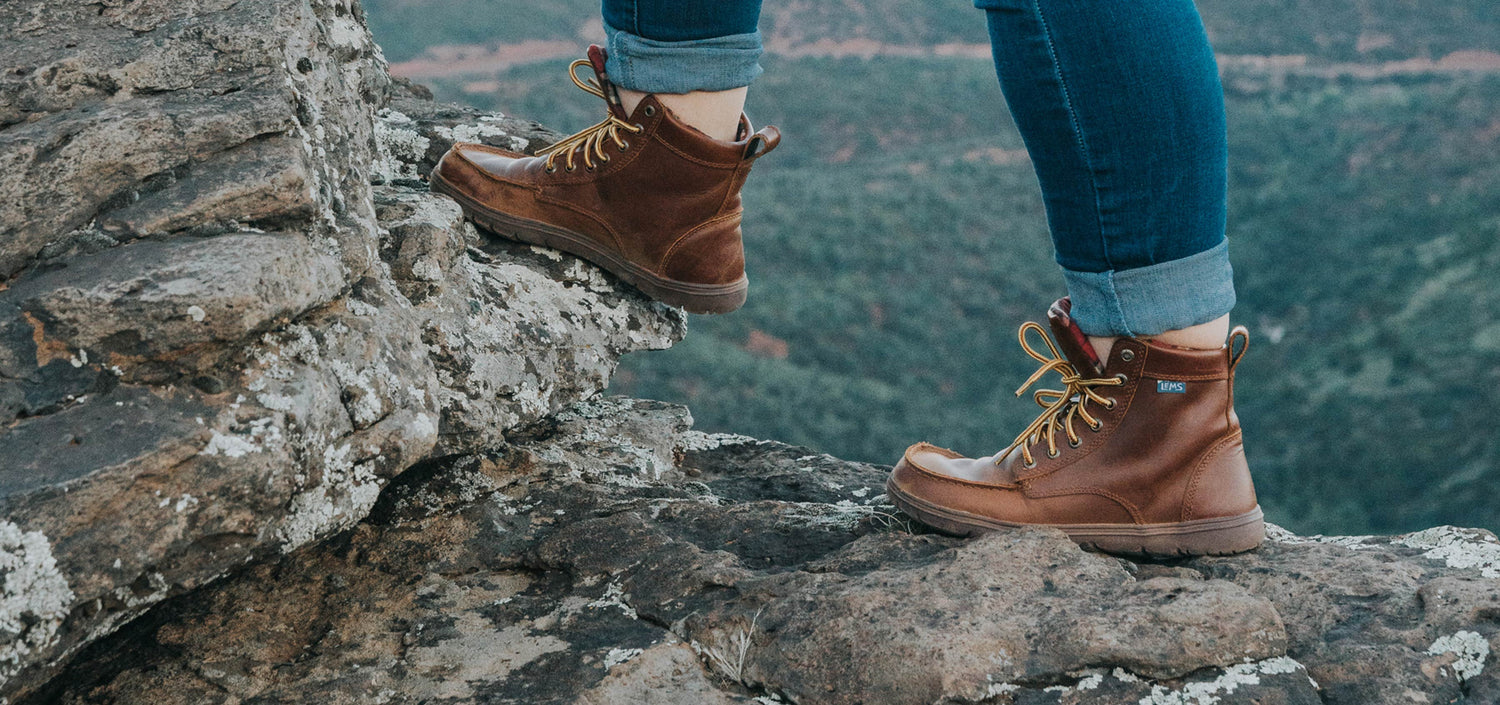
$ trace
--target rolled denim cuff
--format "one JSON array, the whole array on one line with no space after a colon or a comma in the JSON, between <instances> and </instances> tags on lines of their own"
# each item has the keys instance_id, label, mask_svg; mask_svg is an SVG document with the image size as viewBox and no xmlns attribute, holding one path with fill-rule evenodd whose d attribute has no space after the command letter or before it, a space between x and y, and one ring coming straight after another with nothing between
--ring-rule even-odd
<instances>
[{"instance_id":1,"label":"rolled denim cuff","mask_svg":"<svg viewBox=\"0 0 1500 705\"><path fill-rule=\"evenodd\" d=\"M758 61L763 53L762 37L759 31L713 38L672 42L653 40L634 35L606 24L607 44L606 70L611 81L622 88L647 93L681 94L696 91L721 91L748 86L764 71Z\"/></svg>"},{"instance_id":2,"label":"rolled denim cuff","mask_svg":"<svg viewBox=\"0 0 1500 705\"><path fill-rule=\"evenodd\" d=\"M1227 240L1213 248L1188 257L1134 269L1094 273L1065 270L1064 275L1072 304L1071 315L1085 334L1096 336L1150 336L1212 321L1229 313L1236 302Z\"/></svg>"}]
</instances>

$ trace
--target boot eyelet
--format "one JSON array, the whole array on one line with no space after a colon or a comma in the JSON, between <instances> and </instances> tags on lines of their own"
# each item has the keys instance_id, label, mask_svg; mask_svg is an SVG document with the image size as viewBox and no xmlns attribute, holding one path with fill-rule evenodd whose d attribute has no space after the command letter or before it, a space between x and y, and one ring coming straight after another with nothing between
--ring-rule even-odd
<instances>
[{"instance_id":1,"label":"boot eyelet","mask_svg":"<svg viewBox=\"0 0 1500 705\"><path fill-rule=\"evenodd\" d=\"M656 113L656 108L652 105L646 105L643 112L645 116L650 117L654 116Z\"/></svg>"},{"instance_id":2,"label":"boot eyelet","mask_svg":"<svg viewBox=\"0 0 1500 705\"><path fill-rule=\"evenodd\" d=\"M1029 462L1023 462L1023 468L1028 469L1032 469L1038 466L1034 460Z\"/></svg>"},{"instance_id":3,"label":"boot eyelet","mask_svg":"<svg viewBox=\"0 0 1500 705\"><path fill-rule=\"evenodd\" d=\"M1128 383L1129 379L1127 375L1123 373L1120 373L1114 376L1123 384Z\"/></svg>"},{"instance_id":4,"label":"boot eyelet","mask_svg":"<svg viewBox=\"0 0 1500 705\"><path fill-rule=\"evenodd\" d=\"M571 165L567 167L566 166L565 171L572 173L576 171L576 166Z\"/></svg>"},{"instance_id":5,"label":"boot eyelet","mask_svg":"<svg viewBox=\"0 0 1500 705\"><path fill-rule=\"evenodd\" d=\"M626 141L621 143L618 147L619 151L623 153L629 149L630 145L628 141Z\"/></svg>"},{"instance_id":6,"label":"boot eyelet","mask_svg":"<svg viewBox=\"0 0 1500 705\"><path fill-rule=\"evenodd\" d=\"M545 173L552 174L557 171L557 167L554 165L549 165L544 168Z\"/></svg>"},{"instance_id":7,"label":"boot eyelet","mask_svg":"<svg viewBox=\"0 0 1500 705\"><path fill-rule=\"evenodd\" d=\"M1103 425L1102 421L1095 424L1091 424L1089 427L1091 431L1096 432L1102 429Z\"/></svg>"},{"instance_id":8,"label":"boot eyelet","mask_svg":"<svg viewBox=\"0 0 1500 705\"><path fill-rule=\"evenodd\" d=\"M1104 406L1105 409L1110 410L1114 409L1117 405L1116 399L1112 397L1106 399Z\"/></svg>"},{"instance_id":9,"label":"boot eyelet","mask_svg":"<svg viewBox=\"0 0 1500 705\"><path fill-rule=\"evenodd\" d=\"M1075 449L1082 445L1082 442L1081 438L1076 440L1069 440L1069 447Z\"/></svg>"},{"instance_id":10,"label":"boot eyelet","mask_svg":"<svg viewBox=\"0 0 1500 705\"><path fill-rule=\"evenodd\" d=\"M1121 351L1120 356L1121 360L1127 362L1133 361L1135 354L1133 350L1126 348Z\"/></svg>"},{"instance_id":11,"label":"boot eyelet","mask_svg":"<svg viewBox=\"0 0 1500 705\"><path fill-rule=\"evenodd\" d=\"M1060 451L1054 450L1049 450L1047 457L1050 459L1054 459L1060 456Z\"/></svg>"}]
</instances>

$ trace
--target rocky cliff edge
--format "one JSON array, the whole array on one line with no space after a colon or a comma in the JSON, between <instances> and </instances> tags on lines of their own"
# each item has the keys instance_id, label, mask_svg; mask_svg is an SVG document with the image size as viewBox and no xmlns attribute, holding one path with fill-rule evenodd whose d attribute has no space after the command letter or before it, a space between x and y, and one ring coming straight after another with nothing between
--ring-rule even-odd
<instances>
[{"instance_id":1,"label":"rocky cliff edge","mask_svg":"<svg viewBox=\"0 0 1500 705\"><path fill-rule=\"evenodd\" d=\"M1500 645L1500 541L1486 531L1442 527L1398 537L1299 537L1274 528L1264 549L1237 557L1144 564L1081 551L1057 532L1036 528L963 541L924 532L883 501L884 470L766 441L696 432L685 408L599 395L622 353L667 347L683 336L683 318L570 256L483 238L419 179L455 139L533 150L555 136L535 124L434 103L389 77L357 4L336 0L10 0L0 11L0 491L0 699L31 703L1183 703L1500 703L1492 650Z\"/></svg>"}]
</instances>

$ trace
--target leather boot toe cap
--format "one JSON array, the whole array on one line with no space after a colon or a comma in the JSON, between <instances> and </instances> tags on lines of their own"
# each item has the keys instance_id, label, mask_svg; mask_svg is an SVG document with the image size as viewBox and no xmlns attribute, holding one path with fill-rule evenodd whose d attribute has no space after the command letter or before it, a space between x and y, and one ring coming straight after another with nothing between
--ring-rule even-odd
<instances>
[{"instance_id":1,"label":"leather boot toe cap","mask_svg":"<svg viewBox=\"0 0 1500 705\"><path fill-rule=\"evenodd\" d=\"M977 527L993 528L1005 522L1024 521L1030 519L1024 497L1013 485L1000 481L999 470L990 459L971 459L947 449L920 442L909 448L893 470L887 485L888 494L896 505L908 514L929 525L951 533L965 534Z\"/></svg>"},{"instance_id":2,"label":"leather boot toe cap","mask_svg":"<svg viewBox=\"0 0 1500 705\"><path fill-rule=\"evenodd\" d=\"M954 451L923 442L909 447L903 456L902 464L908 466L911 472L924 474L934 479L944 479L980 485L1010 486L1009 478L1004 476L1001 468L993 463L991 458L968 458Z\"/></svg>"},{"instance_id":3,"label":"leather boot toe cap","mask_svg":"<svg viewBox=\"0 0 1500 705\"><path fill-rule=\"evenodd\" d=\"M535 158L507 150L480 144L466 143L456 143L444 156L438 167L439 172L450 181L478 176L515 183L525 178Z\"/></svg>"}]
</instances>

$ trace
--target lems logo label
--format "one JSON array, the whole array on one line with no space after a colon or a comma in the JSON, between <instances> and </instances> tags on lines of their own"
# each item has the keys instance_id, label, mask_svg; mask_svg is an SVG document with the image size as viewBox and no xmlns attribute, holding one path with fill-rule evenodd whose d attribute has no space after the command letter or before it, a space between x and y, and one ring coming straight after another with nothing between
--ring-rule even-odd
<instances>
[{"instance_id":1,"label":"lems logo label","mask_svg":"<svg viewBox=\"0 0 1500 705\"><path fill-rule=\"evenodd\" d=\"M1180 381L1159 380L1157 384L1157 389L1158 393L1165 393L1182 394L1186 392L1186 382Z\"/></svg>"}]
</instances>

